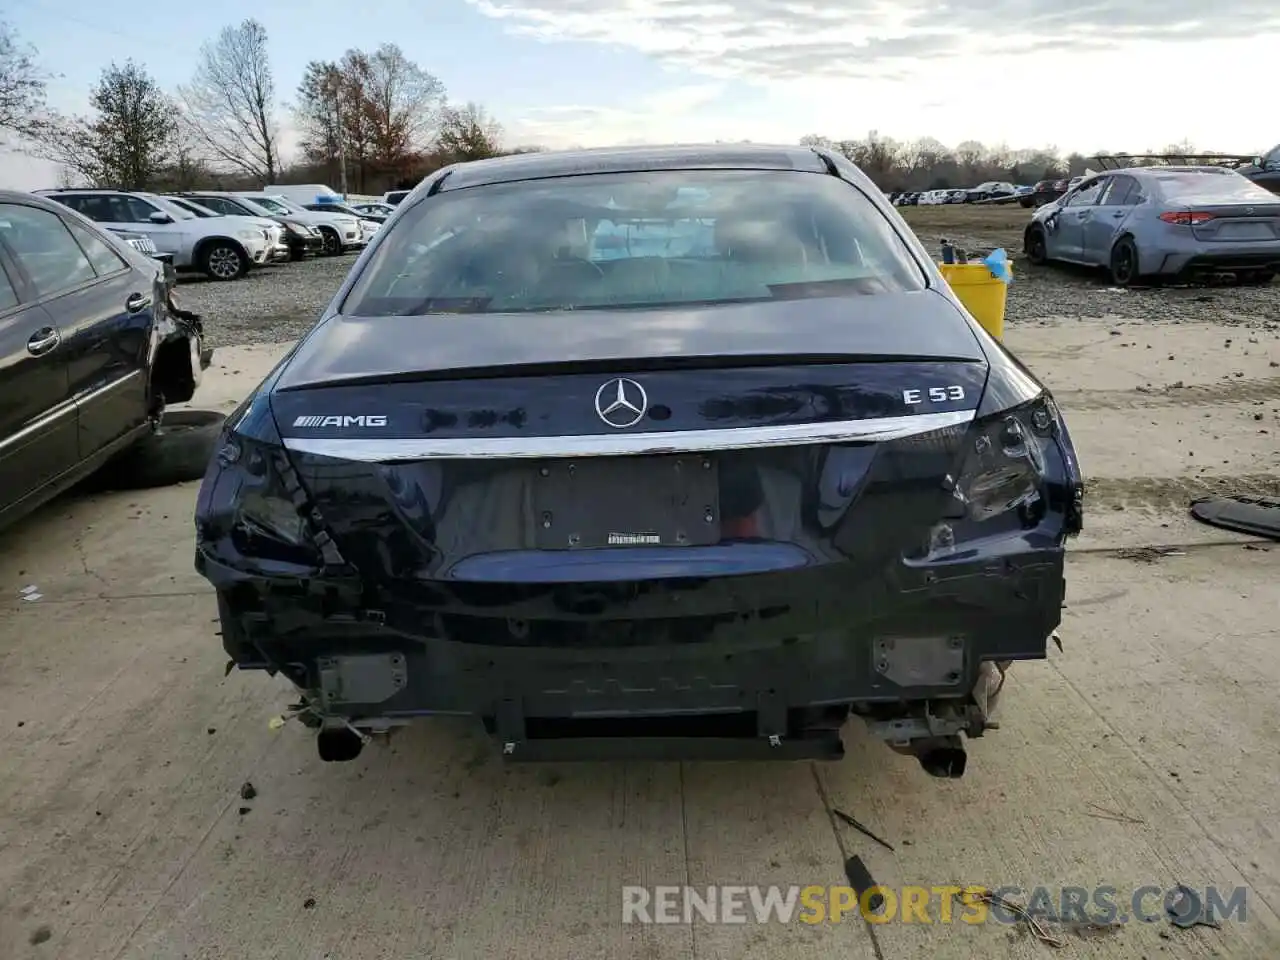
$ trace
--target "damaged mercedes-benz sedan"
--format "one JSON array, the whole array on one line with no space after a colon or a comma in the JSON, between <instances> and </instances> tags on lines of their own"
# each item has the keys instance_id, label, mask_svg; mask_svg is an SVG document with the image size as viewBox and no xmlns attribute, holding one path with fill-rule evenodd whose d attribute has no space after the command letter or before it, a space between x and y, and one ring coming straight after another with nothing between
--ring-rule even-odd
<instances>
[{"instance_id":1,"label":"damaged mercedes-benz sedan","mask_svg":"<svg viewBox=\"0 0 1280 960\"><path fill-rule=\"evenodd\" d=\"M1066 427L1047 390L963 310L906 224L858 169L825 149L714 146L525 155L445 167L400 205L316 325L234 414L198 497L197 567L217 588L223 643L235 667L285 674L302 695L294 713L317 730L323 759L352 759L368 740L422 715L476 716L510 758L841 757L840 729L851 713L935 775L958 776L964 768L963 736L982 735L1010 662L1044 658L1063 603L1064 541L1080 529L1082 480Z\"/></svg>"}]
</instances>

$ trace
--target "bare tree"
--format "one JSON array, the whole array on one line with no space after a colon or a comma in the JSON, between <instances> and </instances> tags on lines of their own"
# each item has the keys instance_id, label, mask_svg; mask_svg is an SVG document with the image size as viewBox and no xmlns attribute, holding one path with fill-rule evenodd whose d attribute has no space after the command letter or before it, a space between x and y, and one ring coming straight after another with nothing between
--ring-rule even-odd
<instances>
[{"instance_id":1,"label":"bare tree","mask_svg":"<svg viewBox=\"0 0 1280 960\"><path fill-rule=\"evenodd\" d=\"M825 145L840 151L863 169L882 189L895 190L945 189L972 185L985 180L1005 180L1024 182L1078 174L1087 164L1086 158L1076 155L1063 158L1056 147L1016 150L1001 145L991 150L976 141L963 142L953 149L928 136L901 146L873 131L865 138L853 140L835 140L824 135L812 134L800 139L803 145Z\"/></svg>"},{"instance_id":2,"label":"bare tree","mask_svg":"<svg viewBox=\"0 0 1280 960\"><path fill-rule=\"evenodd\" d=\"M331 80L331 87L339 113L338 120L341 137L339 143L341 151L356 168L359 188L363 190L374 165L375 147L375 122L371 114L368 91L372 83L373 68L368 54L357 50L347 50L339 64L339 75Z\"/></svg>"},{"instance_id":3,"label":"bare tree","mask_svg":"<svg viewBox=\"0 0 1280 960\"><path fill-rule=\"evenodd\" d=\"M305 66L302 80L297 89L295 102L291 108L295 123L301 135L300 146L306 161L315 164L328 164L337 158L341 134L336 100L340 92L341 72L336 62L312 61Z\"/></svg>"},{"instance_id":4,"label":"bare tree","mask_svg":"<svg viewBox=\"0 0 1280 960\"><path fill-rule=\"evenodd\" d=\"M480 106L471 101L461 107L445 105L441 111L437 145L438 151L450 158L447 163L489 158L501 153L501 126Z\"/></svg>"},{"instance_id":5,"label":"bare tree","mask_svg":"<svg viewBox=\"0 0 1280 960\"><path fill-rule=\"evenodd\" d=\"M970 140L961 142L956 148L954 154L956 162L969 174L976 172L986 153L985 147L979 142Z\"/></svg>"},{"instance_id":6,"label":"bare tree","mask_svg":"<svg viewBox=\"0 0 1280 960\"><path fill-rule=\"evenodd\" d=\"M363 190L370 181L400 180L415 172L424 150L431 144L437 129L445 89L439 80L407 58L396 44L384 44L372 53L351 49L337 63L317 61L308 64L292 111L303 134L302 148L309 163L338 171L349 169L353 178L353 189Z\"/></svg>"},{"instance_id":7,"label":"bare tree","mask_svg":"<svg viewBox=\"0 0 1280 960\"><path fill-rule=\"evenodd\" d=\"M1011 168L1019 162L1015 152L1005 144L999 144L985 151L985 160L989 165L1003 169Z\"/></svg>"},{"instance_id":8,"label":"bare tree","mask_svg":"<svg viewBox=\"0 0 1280 960\"><path fill-rule=\"evenodd\" d=\"M176 127L176 111L173 103L141 66L129 60L122 67L113 63L103 71L89 101L97 116L91 119L52 115L30 134L35 142L33 153L70 169L79 178L94 186L144 190L157 182L173 158Z\"/></svg>"},{"instance_id":9,"label":"bare tree","mask_svg":"<svg viewBox=\"0 0 1280 960\"><path fill-rule=\"evenodd\" d=\"M360 83L363 103L362 118L368 125L372 158L387 172L401 168L412 154L427 145L436 131L438 108L443 101L444 87L440 80L407 58L396 44L382 44L373 54L365 56L361 64Z\"/></svg>"},{"instance_id":10,"label":"bare tree","mask_svg":"<svg viewBox=\"0 0 1280 960\"><path fill-rule=\"evenodd\" d=\"M166 189L179 191L190 190L206 185L210 181L212 172L203 155L203 139L193 125L190 117L180 108L175 114L174 131L172 141L172 161L159 177L158 183Z\"/></svg>"},{"instance_id":11,"label":"bare tree","mask_svg":"<svg viewBox=\"0 0 1280 960\"><path fill-rule=\"evenodd\" d=\"M211 162L230 167L267 183L275 182L280 166L278 148L279 130L275 115L275 86L268 56L266 30L257 20L248 19L236 26L223 28L215 41L203 44L191 84L179 90L188 111L193 131Z\"/></svg>"},{"instance_id":12,"label":"bare tree","mask_svg":"<svg viewBox=\"0 0 1280 960\"><path fill-rule=\"evenodd\" d=\"M300 145L304 159L311 165L327 169L326 179L331 179L335 171L341 183L340 192L348 192L344 108L350 98L346 94L346 82L340 66L335 62L313 61L307 64L296 94L297 100L291 108L295 123L302 135Z\"/></svg>"},{"instance_id":13,"label":"bare tree","mask_svg":"<svg viewBox=\"0 0 1280 960\"><path fill-rule=\"evenodd\" d=\"M0 22L0 133L9 132L21 136L30 134L37 122L35 118L44 106L47 75L36 65L34 48L21 42L15 30L8 23Z\"/></svg>"},{"instance_id":14,"label":"bare tree","mask_svg":"<svg viewBox=\"0 0 1280 960\"><path fill-rule=\"evenodd\" d=\"M814 147L832 148L835 146L830 138L816 134L811 134L801 137L800 142L801 146Z\"/></svg>"}]
</instances>

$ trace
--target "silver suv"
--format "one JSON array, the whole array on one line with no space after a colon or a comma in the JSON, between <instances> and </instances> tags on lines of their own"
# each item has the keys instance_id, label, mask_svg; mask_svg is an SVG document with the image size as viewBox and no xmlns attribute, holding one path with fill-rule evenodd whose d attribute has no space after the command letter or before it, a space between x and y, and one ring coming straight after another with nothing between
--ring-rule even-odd
<instances>
[{"instance_id":1,"label":"silver suv","mask_svg":"<svg viewBox=\"0 0 1280 960\"><path fill-rule=\"evenodd\" d=\"M172 255L176 271L199 271L214 280L225 281L239 279L253 267L267 263L273 240L266 230L246 219L236 218L199 218L163 197L152 193L102 190L49 190L43 194L112 230L123 229L149 237L159 252Z\"/></svg>"}]
</instances>

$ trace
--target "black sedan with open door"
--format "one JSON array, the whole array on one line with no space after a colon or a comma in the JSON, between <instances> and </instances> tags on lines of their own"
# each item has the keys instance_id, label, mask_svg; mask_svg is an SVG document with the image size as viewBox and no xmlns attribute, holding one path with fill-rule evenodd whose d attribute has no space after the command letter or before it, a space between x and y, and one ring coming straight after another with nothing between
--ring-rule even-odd
<instances>
[{"instance_id":1,"label":"black sedan with open door","mask_svg":"<svg viewBox=\"0 0 1280 960\"><path fill-rule=\"evenodd\" d=\"M351 760L368 740L421 716L451 714L478 717L509 758L841 757L840 728L851 715L937 776L960 776L966 736L983 734L1011 661L1043 659L1063 603L1064 542L1081 528L1082 481L1070 438L1049 392L965 312L905 223L858 168L829 150L738 145L533 154L448 166L421 183L367 251L315 326L231 417L198 496L196 566L217 588L223 644L235 667L282 673L301 694L291 713L318 731L321 758Z\"/></svg>"}]
</instances>

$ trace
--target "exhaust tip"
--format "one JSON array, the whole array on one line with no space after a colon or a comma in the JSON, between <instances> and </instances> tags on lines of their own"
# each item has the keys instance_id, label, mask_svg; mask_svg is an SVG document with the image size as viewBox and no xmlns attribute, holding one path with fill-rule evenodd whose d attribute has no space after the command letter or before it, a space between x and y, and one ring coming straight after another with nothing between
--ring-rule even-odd
<instances>
[{"instance_id":1,"label":"exhaust tip","mask_svg":"<svg viewBox=\"0 0 1280 960\"><path fill-rule=\"evenodd\" d=\"M323 762L348 762L357 758L362 752L364 745L363 739L353 731L345 727L336 729L323 730L318 733L317 742L319 757Z\"/></svg>"},{"instance_id":2,"label":"exhaust tip","mask_svg":"<svg viewBox=\"0 0 1280 960\"><path fill-rule=\"evenodd\" d=\"M949 779L960 779L964 774L967 763L967 753L956 737L956 742L933 746L923 750L916 755L925 772L933 777Z\"/></svg>"}]
</instances>

